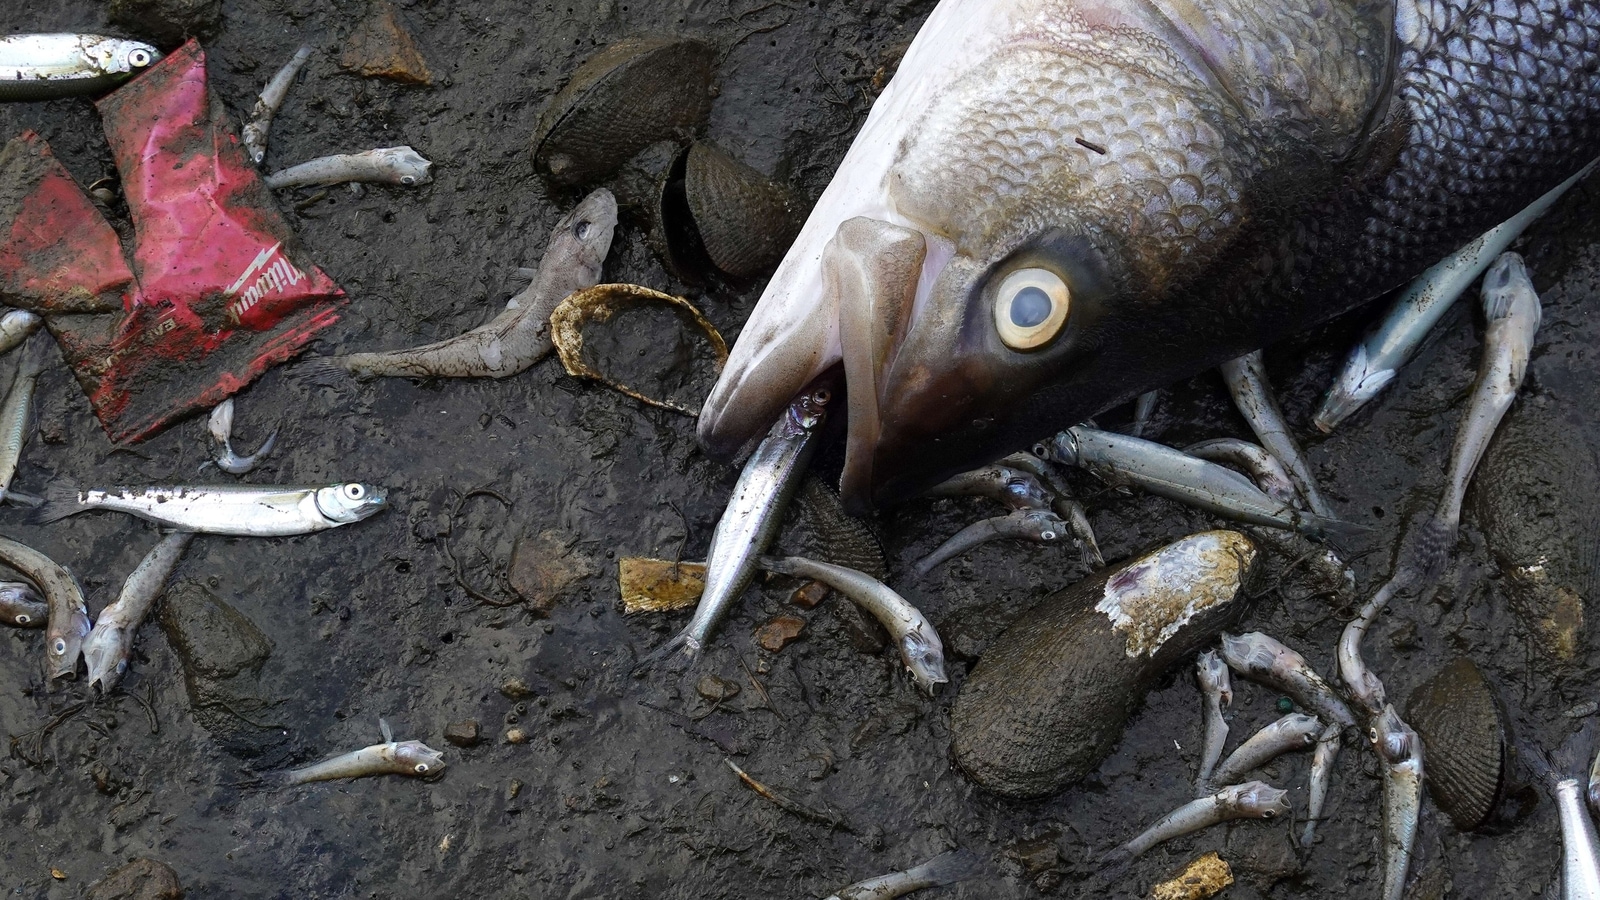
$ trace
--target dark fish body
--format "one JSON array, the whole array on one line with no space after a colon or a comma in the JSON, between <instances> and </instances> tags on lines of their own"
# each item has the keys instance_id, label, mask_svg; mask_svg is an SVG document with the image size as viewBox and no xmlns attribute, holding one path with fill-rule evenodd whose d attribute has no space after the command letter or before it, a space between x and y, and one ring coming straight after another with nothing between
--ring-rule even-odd
<instances>
[{"instance_id":1,"label":"dark fish body","mask_svg":"<svg viewBox=\"0 0 1600 900\"><path fill-rule=\"evenodd\" d=\"M956 762L976 783L999 794L1020 798L1039 797L1061 790L1092 772L1115 746L1127 721L1155 681L1174 664L1186 659L1244 613L1248 600L1244 589L1258 555L1253 543L1236 532L1214 531L1192 535L1058 592L1021 616L986 648L963 687L952 712L953 751Z\"/></svg>"},{"instance_id":2,"label":"dark fish body","mask_svg":"<svg viewBox=\"0 0 1600 900\"><path fill-rule=\"evenodd\" d=\"M712 452L727 456L762 428L802 383L838 361L870 385L870 419L852 414L846 464L847 503L901 499L1139 395L1323 322L1386 293L1516 213L1600 155L1600 5L1570 0L1385 2L1210 0L1103 3L1086 0L943 0L928 20L757 307L701 417L701 439ZM828 258L857 259L871 243L852 236L866 221L894 239L895 257L916 267L901 281L844 289ZM899 308L902 291L915 301L874 339L855 343L837 328L859 309Z\"/></svg>"},{"instance_id":3,"label":"dark fish body","mask_svg":"<svg viewBox=\"0 0 1600 900\"><path fill-rule=\"evenodd\" d=\"M1505 793L1506 728L1500 708L1487 682L1470 658L1459 657L1413 691L1407 703L1407 719L1422 739L1428 764L1427 783L1430 794L1460 830L1470 831L1486 823Z\"/></svg>"}]
</instances>

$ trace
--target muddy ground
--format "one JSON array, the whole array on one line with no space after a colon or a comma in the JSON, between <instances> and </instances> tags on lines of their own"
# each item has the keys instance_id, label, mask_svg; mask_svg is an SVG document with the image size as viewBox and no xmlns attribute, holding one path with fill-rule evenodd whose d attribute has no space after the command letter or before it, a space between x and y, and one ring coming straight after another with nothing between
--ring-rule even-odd
<instances>
[{"instance_id":1,"label":"muddy ground","mask_svg":"<svg viewBox=\"0 0 1600 900\"><path fill-rule=\"evenodd\" d=\"M1200 740L1200 701L1186 672L1165 681L1096 776L1050 801L1020 805L984 795L948 763L950 689L935 701L921 696L836 597L809 613L791 606L786 581L752 590L693 677L637 681L628 671L687 615L624 617L617 595L616 557L702 555L736 473L696 451L693 421L567 376L549 360L506 383L393 380L323 385L279 368L239 397L242 444L281 426L281 451L248 479L265 484L369 480L392 490L393 509L360 525L292 540L197 539L175 576L189 593L208 590L249 619L272 642L249 711L194 709L174 647L159 622L147 622L122 692L87 706L82 686L44 684L40 631L0 634L0 732L12 738L0 779L0 885L19 897L76 897L100 874L137 855L171 864L193 897L818 897L859 878L904 867L959 843L989 860L988 874L939 896L996 898L1073 893L1100 853L1188 797ZM895 59L932 3L629 0L567 6L492 0L417 2L401 8L438 80L418 89L341 72L337 48L366 13L362 3L227 2L208 47L213 85L237 115L301 41L320 47L277 121L269 169L333 152L410 143L438 165L431 186L283 194L280 203L316 260L350 292L348 314L314 352L400 347L478 325L511 292L510 270L536 264L551 224L572 202L535 178L526 145L543 103L594 48L626 35L664 32L703 36L725 49L709 136L748 162L817 195L870 104L873 75ZM1373 529L1347 548L1365 592L1384 577L1403 523L1431 508L1479 354L1481 315L1464 307L1373 410L1309 449L1321 481L1344 515ZM1398 604L1369 637L1370 658L1399 699L1458 653L1479 662L1521 734L1556 747L1574 726L1564 712L1593 697L1594 646L1558 666L1533 649L1527 624L1509 611L1478 523L1469 518L1445 585L1434 602ZM1381 872L1375 757L1360 746L1343 754L1320 843L1302 855L1287 821L1221 827L1150 852L1107 897L1138 897L1202 852L1216 848L1236 869L1228 898L1376 896ZM1600 243L1591 184L1529 242L1547 313L1530 383L1530 414L1597 447ZM41 381L39 429L27 448L16 485L35 492L54 480L133 484L211 481L203 423L191 420L136 448L111 446L64 368ZM1428 803L1413 897L1553 897L1558 864L1556 815L1548 802L1492 834L1460 834ZM1087 572L1073 548L991 544L902 591L938 622L981 607L1020 609ZM105 513L32 528L17 511L0 511L0 529L73 567L97 611L158 537L146 523ZM265 791L258 773L375 743L379 720L447 752L448 774L433 784L395 777ZM83 184L115 173L89 101L0 106L0 138L38 129ZM1111 560L1210 524L1201 515L1082 483L1103 548ZM1299 592L1291 582L1259 599L1247 625L1279 635L1331 675L1333 643L1353 607ZM1291 418L1301 428L1365 317L1357 315L1268 355ZM632 226L620 229L605 275L690 296L732 339L760 289L690 289L668 277ZM575 578L547 611L483 606L457 583L447 545L471 583L491 593L522 538ZM876 520L897 574L968 521L996 512L977 501L915 501ZM1213 374L1170 391L1160 409L1158 438L1173 444L1246 432ZM84 0L34 0L0 7L3 31L103 30L102 5ZM738 783L723 759L848 825L820 825L775 808ZM1235 739L1276 717L1276 694L1242 684L1233 714ZM757 647L751 633L780 612L807 619L804 637L774 655ZM1307 756L1268 769L1303 814ZM700 673L738 683L740 694L714 705L694 689ZM444 742L447 724L478 720L485 742L465 749ZM515 678L532 692L514 700L499 689Z\"/></svg>"}]
</instances>

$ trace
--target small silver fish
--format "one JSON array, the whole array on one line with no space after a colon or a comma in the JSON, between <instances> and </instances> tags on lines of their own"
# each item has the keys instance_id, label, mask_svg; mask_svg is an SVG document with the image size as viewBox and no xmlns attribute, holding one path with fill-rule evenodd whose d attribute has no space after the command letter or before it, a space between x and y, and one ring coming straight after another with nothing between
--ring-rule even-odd
<instances>
[{"instance_id":1,"label":"small silver fish","mask_svg":"<svg viewBox=\"0 0 1600 900\"><path fill-rule=\"evenodd\" d=\"M366 151L361 153L336 155L311 160L268 175L263 179L268 188L276 190L297 187L355 182L378 183L405 186L423 185L432 182L430 171L432 163L407 145Z\"/></svg>"},{"instance_id":2,"label":"small silver fish","mask_svg":"<svg viewBox=\"0 0 1600 900\"><path fill-rule=\"evenodd\" d=\"M209 416L208 427L216 447L213 460L217 467L230 474L241 475L252 471L274 448L279 432L276 428L263 440L255 453L245 456L236 453L231 444L234 415L234 400L230 397L214 408Z\"/></svg>"},{"instance_id":3,"label":"small silver fish","mask_svg":"<svg viewBox=\"0 0 1600 900\"><path fill-rule=\"evenodd\" d=\"M1156 406L1160 399L1161 391L1155 390L1141 394L1136 400L1134 418L1128 433L1134 437L1143 438L1152 420Z\"/></svg>"},{"instance_id":4,"label":"small silver fish","mask_svg":"<svg viewBox=\"0 0 1600 900\"><path fill-rule=\"evenodd\" d=\"M1587 787L1587 797L1589 805L1596 815L1600 817L1600 753L1598 751L1590 769Z\"/></svg>"},{"instance_id":5,"label":"small silver fish","mask_svg":"<svg viewBox=\"0 0 1600 900\"><path fill-rule=\"evenodd\" d=\"M83 641L91 629L82 589L69 571L41 553L9 539L0 536L0 561L20 573L39 588L44 595L48 609L45 671L50 678L72 678L76 676L77 663L82 651Z\"/></svg>"},{"instance_id":6,"label":"small silver fish","mask_svg":"<svg viewBox=\"0 0 1600 900\"><path fill-rule=\"evenodd\" d=\"M0 101L33 101L88 94L96 94L109 89L135 73L151 66L162 57L155 47L139 42L91 34L50 33L46 34L19 34L0 37Z\"/></svg>"},{"instance_id":7,"label":"small silver fish","mask_svg":"<svg viewBox=\"0 0 1600 900\"><path fill-rule=\"evenodd\" d=\"M1212 773L1221 757L1230 728L1222 714L1222 709L1232 705L1233 694L1227 666L1213 650L1200 653L1197 659L1196 679L1205 701L1205 735L1199 770L1196 778L1197 796L1202 797L1210 793Z\"/></svg>"},{"instance_id":8,"label":"small silver fish","mask_svg":"<svg viewBox=\"0 0 1600 900\"><path fill-rule=\"evenodd\" d=\"M949 683L944 667L943 645L931 621L900 595L878 580L853 569L796 557L778 559L763 557L760 562L761 567L773 572L818 581L847 596L876 618L890 634L900 651L904 663L918 685L932 696L939 685Z\"/></svg>"},{"instance_id":9,"label":"small silver fish","mask_svg":"<svg viewBox=\"0 0 1600 900\"><path fill-rule=\"evenodd\" d=\"M392 774L431 779L441 777L447 767L442 754L419 741L396 742L387 721L379 719L384 742L280 774L277 780L284 785L299 785L311 782Z\"/></svg>"},{"instance_id":10,"label":"small silver fish","mask_svg":"<svg viewBox=\"0 0 1600 900\"><path fill-rule=\"evenodd\" d=\"M1163 817L1144 832L1111 852L1106 859L1107 866L1117 866L1137 857L1162 842L1226 821L1242 818L1270 819L1291 812L1286 792L1259 781L1252 781L1222 789L1214 795L1193 800Z\"/></svg>"},{"instance_id":11,"label":"small silver fish","mask_svg":"<svg viewBox=\"0 0 1600 900\"><path fill-rule=\"evenodd\" d=\"M1041 480L1054 494L1050 507L1067 523L1082 547L1087 562L1095 569L1104 567L1105 561L1085 509L1081 503L1072 498L1072 491L1060 474L1051 464L1027 451L1021 451L1001 459L998 463L1030 474Z\"/></svg>"},{"instance_id":12,"label":"small silver fish","mask_svg":"<svg viewBox=\"0 0 1600 900\"><path fill-rule=\"evenodd\" d=\"M47 624L48 608L33 585L24 582L0 582L0 623L19 628L42 628Z\"/></svg>"},{"instance_id":13,"label":"small silver fish","mask_svg":"<svg viewBox=\"0 0 1600 900\"><path fill-rule=\"evenodd\" d=\"M1007 538L1042 543L1054 542L1068 532L1068 523L1049 509L1020 509L1007 515L988 518L967 526L947 540L914 566L913 575L918 579L926 577L933 569L981 544Z\"/></svg>"},{"instance_id":14,"label":"small silver fish","mask_svg":"<svg viewBox=\"0 0 1600 900\"><path fill-rule=\"evenodd\" d=\"M939 855L913 868L867 879L844 888L829 896L826 900L892 900L923 888L948 886L974 877L980 872L982 865L981 859L969 850L958 848Z\"/></svg>"},{"instance_id":15,"label":"small silver fish","mask_svg":"<svg viewBox=\"0 0 1600 900\"><path fill-rule=\"evenodd\" d=\"M1306 824L1301 837L1301 846L1308 848L1313 844L1316 828L1321 820L1331 783L1333 769L1340 751L1342 727L1337 723L1329 724L1318 738L1308 779L1308 810Z\"/></svg>"},{"instance_id":16,"label":"small silver fish","mask_svg":"<svg viewBox=\"0 0 1600 900\"><path fill-rule=\"evenodd\" d=\"M1356 719L1328 682L1312 668L1302 655L1273 638L1260 632L1252 632L1241 635L1224 634L1221 639L1220 654L1234 672L1287 694L1302 706L1312 710L1319 718L1343 727L1354 727Z\"/></svg>"},{"instance_id":17,"label":"small silver fish","mask_svg":"<svg viewBox=\"0 0 1600 900\"><path fill-rule=\"evenodd\" d=\"M1246 775L1285 753L1308 749L1315 745L1323 729L1322 723L1314 716L1292 712L1263 728L1240 745L1217 769L1212 780L1214 786L1224 786L1240 782Z\"/></svg>"},{"instance_id":18,"label":"small silver fish","mask_svg":"<svg viewBox=\"0 0 1600 900\"><path fill-rule=\"evenodd\" d=\"M707 556L704 591L689 626L643 661L645 666L678 650L689 663L697 658L715 628L751 582L759 559L776 536L786 509L800 485L818 446L817 437L834 397L830 387L813 385L793 400L749 458L735 484L730 501L713 534Z\"/></svg>"},{"instance_id":19,"label":"small silver fish","mask_svg":"<svg viewBox=\"0 0 1600 900\"><path fill-rule=\"evenodd\" d=\"M996 464L960 474L930 489L926 494L937 497L975 496L988 498L1015 510L1052 508L1052 494L1035 475L1006 465Z\"/></svg>"},{"instance_id":20,"label":"small silver fish","mask_svg":"<svg viewBox=\"0 0 1600 900\"><path fill-rule=\"evenodd\" d=\"M127 670L132 651L134 636L152 606L162 593L171 574L193 537L192 533L176 532L162 538L127 578L118 599L104 609L95 622L83 648L90 687L98 685L102 693L109 693L118 683Z\"/></svg>"},{"instance_id":21,"label":"small silver fish","mask_svg":"<svg viewBox=\"0 0 1600 900\"><path fill-rule=\"evenodd\" d=\"M1332 508L1322 496L1302 450L1291 434L1286 420L1267 379L1262 352L1258 350L1223 364L1220 370L1237 407L1267 451L1283 465L1310 511L1318 516L1333 518Z\"/></svg>"},{"instance_id":22,"label":"small silver fish","mask_svg":"<svg viewBox=\"0 0 1600 900\"><path fill-rule=\"evenodd\" d=\"M36 314L25 310L11 309L0 315L0 354L6 353L18 346L41 327L43 323L42 318Z\"/></svg>"},{"instance_id":23,"label":"small silver fish","mask_svg":"<svg viewBox=\"0 0 1600 900\"><path fill-rule=\"evenodd\" d=\"M1382 792L1383 804L1384 882L1382 897L1386 900L1403 900L1406 876L1413 855L1419 819L1423 777L1423 745L1416 732L1399 718L1392 705L1387 705L1372 722L1369 737L1384 767Z\"/></svg>"},{"instance_id":24,"label":"small silver fish","mask_svg":"<svg viewBox=\"0 0 1600 900\"><path fill-rule=\"evenodd\" d=\"M1582 785L1577 778L1559 780L1554 791L1560 816L1563 842L1562 900L1600 900L1600 838L1597 834L1593 821L1584 807Z\"/></svg>"},{"instance_id":25,"label":"small silver fish","mask_svg":"<svg viewBox=\"0 0 1600 900\"><path fill-rule=\"evenodd\" d=\"M1292 505L1299 501L1300 496L1287 471L1279 460L1260 445L1234 438L1220 438L1200 442L1184 448L1183 452L1192 456L1232 467L1242 472L1260 489L1275 500Z\"/></svg>"},{"instance_id":26,"label":"small silver fish","mask_svg":"<svg viewBox=\"0 0 1600 900\"><path fill-rule=\"evenodd\" d=\"M251 121L242 128L242 141L252 162L258 166L263 162L266 153L272 120L286 98L289 89L301 69L312 53L312 47L302 45L289 61L278 71L262 90L253 111Z\"/></svg>"},{"instance_id":27,"label":"small silver fish","mask_svg":"<svg viewBox=\"0 0 1600 900\"><path fill-rule=\"evenodd\" d=\"M85 489L54 485L48 489L45 503L34 512L34 523L45 524L91 510L106 510L127 513L177 530L233 536L268 537L308 534L364 520L388 506L384 489L359 483L346 483L321 487L234 485Z\"/></svg>"},{"instance_id":28,"label":"small silver fish","mask_svg":"<svg viewBox=\"0 0 1600 900\"><path fill-rule=\"evenodd\" d=\"M39 377L45 365L46 356L51 342L48 338L32 338L20 354L12 382L0 411L0 498L6 494L19 465L22 451L28 435L34 391Z\"/></svg>"},{"instance_id":29,"label":"small silver fish","mask_svg":"<svg viewBox=\"0 0 1600 900\"><path fill-rule=\"evenodd\" d=\"M570 294L598 284L618 220L617 202L609 190L601 189L590 194L554 226L539 268L527 288L512 297L502 312L482 326L444 340L402 350L359 353L313 360L308 368L339 368L361 379L377 377L473 377L504 378L524 371L553 350L549 322L552 311Z\"/></svg>"}]
</instances>

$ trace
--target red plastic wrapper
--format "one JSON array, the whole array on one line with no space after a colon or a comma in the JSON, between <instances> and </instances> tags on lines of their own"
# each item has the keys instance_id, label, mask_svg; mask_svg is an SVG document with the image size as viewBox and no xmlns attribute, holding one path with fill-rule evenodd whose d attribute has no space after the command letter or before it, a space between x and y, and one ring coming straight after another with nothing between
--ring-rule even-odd
<instances>
[{"instance_id":1,"label":"red plastic wrapper","mask_svg":"<svg viewBox=\"0 0 1600 900\"><path fill-rule=\"evenodd\" d=\"M102 423L115 441L140 440L194 409L211 407L300 350L315 334L335 321L344 292L306 258L244 151L223 107L208 89L203 51L192 41L98 104L135 231L131 274L113 231L35 135L18 138L0 156L0 275L0 301L42 313Z\"/></svg>"}]
</instances>

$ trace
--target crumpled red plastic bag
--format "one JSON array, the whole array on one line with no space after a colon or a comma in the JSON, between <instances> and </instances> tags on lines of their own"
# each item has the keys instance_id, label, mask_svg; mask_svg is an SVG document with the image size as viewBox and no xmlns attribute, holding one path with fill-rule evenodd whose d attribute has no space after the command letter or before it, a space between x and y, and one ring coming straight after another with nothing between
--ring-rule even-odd
<instances>
[{"instance_id":1,"label":"crumpled red plastic bag","mask_svg":"<svg viewBox=\"0 0 1600 900\"><path fill-rule=\"evenodd\" d=\"M223 107L208 89L203 51L192 41L98 104L135 231L131 278L114 232L35 134L11 142L0 160L0 299L42 314L103 425L116 441L143 439L191 410L213 406L301 348L318 332L335 321L344 292L306 258L244 151ZM106 297L120 293L120 303L107 310Z\"/></svg>"}]
</instances>

